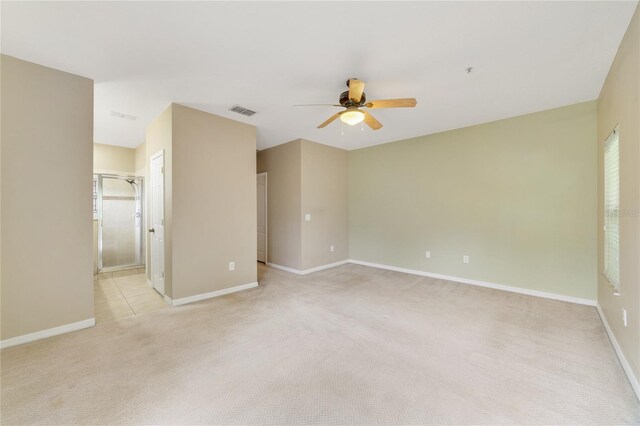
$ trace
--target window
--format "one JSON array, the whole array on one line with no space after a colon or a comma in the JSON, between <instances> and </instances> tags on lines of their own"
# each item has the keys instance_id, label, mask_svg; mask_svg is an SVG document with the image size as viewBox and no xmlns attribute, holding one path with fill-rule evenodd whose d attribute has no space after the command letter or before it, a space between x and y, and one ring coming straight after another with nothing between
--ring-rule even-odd
<instances>
[{"instance_id":1,"label":"window","mask_svg":"<svg viewBox=\"0 0 640 426\"><path fill-rule=\"evenodd\" d=\"M619 252L620 230L619 226L620 208L619 145L619 129L617 126L605 141L604 154L604 275L615 290L619 290L620 283L619 270Z\"/></svg>"}]
</instances>

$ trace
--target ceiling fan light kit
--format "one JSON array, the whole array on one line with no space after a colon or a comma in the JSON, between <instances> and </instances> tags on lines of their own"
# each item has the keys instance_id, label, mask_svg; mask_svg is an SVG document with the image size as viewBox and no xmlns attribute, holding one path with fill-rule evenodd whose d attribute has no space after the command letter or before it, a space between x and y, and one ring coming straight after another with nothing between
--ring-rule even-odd
<instances>
[{"instance_id":1,"label":"ceiling fan light kit","mask_svg":"<svg viewBox=\"0 0 640 426\"><path fill-rule=\"evenodd\" d=\"M352 126L362 122L365 117L364 113L356 108L350 108L340 114L341 121L347 124Z\"/></svg>"},{"instance_id":2,"label":"ceiling fan light kit","mask_svg":"<svg viewBox=\"0 0 640 426\"><path fill-rule=\"evenodd\" d=\"M365 82L352 78L346 82L349 89L341 94L339 98L339 105L327 105L325 106L343 107L347 110L335 114L317 127L322 129L338 118L344 123L352 126L364 121L364 123L374 130L378 130L383 127L381 123L366 111L361 110L360 108L366 108L375 109L386 108L415 107L417 103L415 98L388 99L369 101L368 103L364 92ZM299 105L297 106L321 106L320 105Z\"/></svg>"}]
</instances>

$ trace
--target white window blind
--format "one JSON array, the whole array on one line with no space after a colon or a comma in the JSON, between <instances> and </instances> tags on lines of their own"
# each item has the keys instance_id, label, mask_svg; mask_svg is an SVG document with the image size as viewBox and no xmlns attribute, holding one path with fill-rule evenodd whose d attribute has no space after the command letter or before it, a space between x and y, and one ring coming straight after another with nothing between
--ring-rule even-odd
<instances>
[{"instance_id":1,"label":"white window blind","mask_svg":"<svg viewBox=\"0 0 640 426\"><path fill-rule=\"evenodd\" d=\"M619 128L616 128L607 139L605 143L604 154L604 275L615 290L618 290L620 285L619 268L619 251L620 231L619 227L620 207L619 150Z\"/></svg>"}]
</instances>

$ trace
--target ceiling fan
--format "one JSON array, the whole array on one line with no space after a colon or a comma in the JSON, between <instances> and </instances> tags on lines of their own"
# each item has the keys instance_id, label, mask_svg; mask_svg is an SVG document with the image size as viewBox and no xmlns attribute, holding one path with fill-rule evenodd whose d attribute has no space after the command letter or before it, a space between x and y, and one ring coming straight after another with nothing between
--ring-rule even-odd
<instances>
[{"instance_id":1,"label":"ceiling fan","mask_svg":"<svg viewBox=\"0 0 640 426\"><path fill-rule=\"evenodd\" d=\"M342 93L339 98L339 105L333 105L329 104L323 105L319 104L307 105L295 105L298 106L329 106L344 107L345 110L335 114L317 127L322 129L338 118L343 122L349 125L355 125L363 121L374 130L378 130L383 127L381 123L365 110L359 109L364 107L369 109L386 108L415 107L417 103L415 98L390 99L367 101L366 96L364 92L365 82L352 77L346 83L349 90Z\"/></svg>"}]
</instances>

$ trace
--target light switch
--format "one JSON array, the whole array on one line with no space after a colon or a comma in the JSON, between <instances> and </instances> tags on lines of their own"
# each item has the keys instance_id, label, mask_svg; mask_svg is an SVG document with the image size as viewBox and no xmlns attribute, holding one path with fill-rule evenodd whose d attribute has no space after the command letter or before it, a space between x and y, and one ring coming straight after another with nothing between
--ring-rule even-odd
<instances>
[{"instance_id":1,"label":"light switch","mask_svg":"<svg viewBox=\"0 0 640 426\"><path fill-rule=\"evenodd\" d=\"M311 215L312 214L309 213L305 214L305 221L311 221Z\"/></svg>"}]
</instances>

